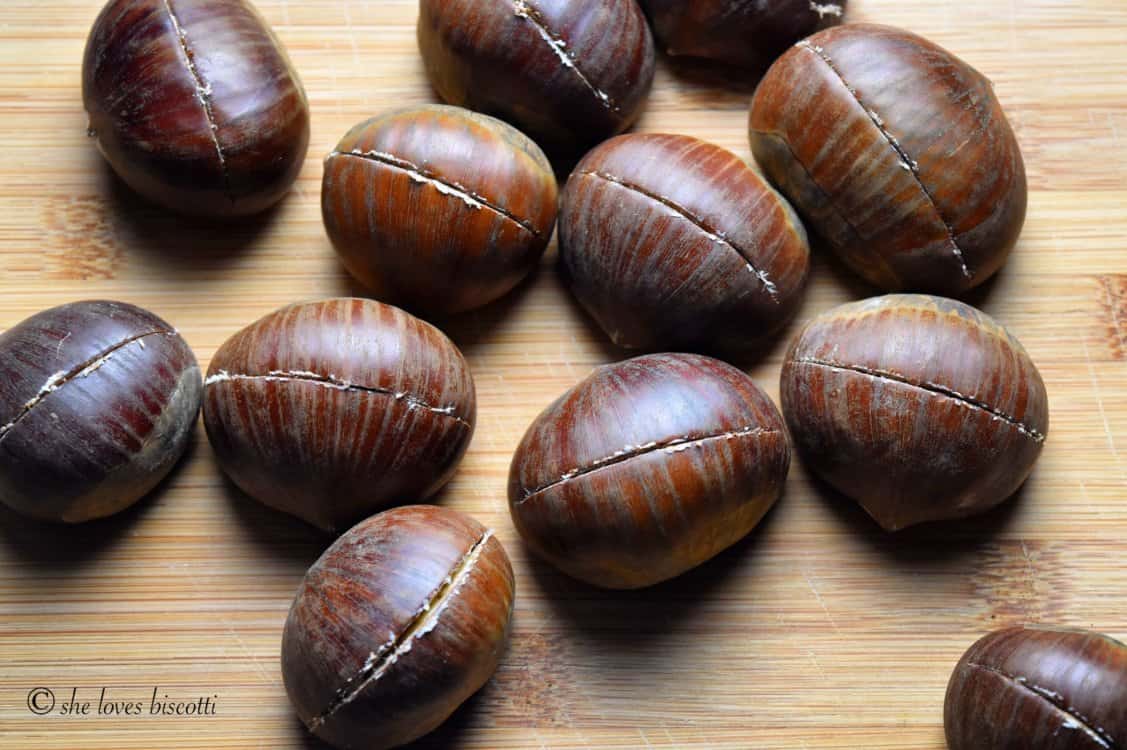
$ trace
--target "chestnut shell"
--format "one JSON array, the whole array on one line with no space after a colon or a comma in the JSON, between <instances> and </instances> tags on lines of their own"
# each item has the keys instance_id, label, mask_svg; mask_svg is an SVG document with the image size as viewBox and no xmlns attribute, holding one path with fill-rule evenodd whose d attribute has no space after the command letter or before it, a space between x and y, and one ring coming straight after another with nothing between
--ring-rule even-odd
<instances>
[{"instance_id":1,"label":"chestnut shell","mask_svg":"<svg viewBox=\"0 0 1127 750\"><path fill-rule=\"evenodd\" d=\"M850 267L869 282L888 291L915 291L957 296L987 280L1003 265L1023 226L1027 201L1026 173L1019 146L988 79L954 55L922 37L894 28L869 24L848 24L818 33L798 44L776 61L758 85L751 108L750 133L752 151L768 177L789 199L807 222Z\"/></svg>"},{"instance_id":2,"label":"chestnut shell","mask_svg":"<svg viewBox=\"0 0 1127 750\"><path fill-rule=\"evenodd\" d=\"M654 354L600 367L542 412L529 427L512 459L508 493L510 510L517 529L533 552L569 575L598 586L623 589L647 586L680 574L709 559L748 534L781 495L791 456L783 419L770 399L746 374L719 360L692 354Z\"/></svg>"},{"instance_id":3,"label":"chestnut shell","mask_svg":"<svg viewBox=\"0 0 1127 750\"><path fill-rule=\"evenodd\" d=\"M409 506L389 510L365 520L341 536L309 569L297 592L283 631L281 665L286 690L300 718L314 734L338 747L381 750L402 745L433 730L493 675L508 642L515 586L512 568L504 549L491 532L463 513L435 506Z\"/></svg>"},{"instance_id":4,"label":"chestnut shell","mask_svg":"<svg viewBox=\"0 0 1127 750\"><path fill-rule=\"evenodd\" d=\"M944 725L949 750L1110 750L1127 746L1127 645L1090 631L1016 627L992 632L975 643L960 660L951 677L945 698Z\"/></svg>"},{"instance_id":5,"label":"chestnut shell","mask_svg":"<svg viewBox=\"0 0 1127 750\"><path fill-rule=\"evenodd\" d=\"M200 369L187 343L167 322L147 311L126 303L100 300L69 303L36 314L0 334L0 501L22 514L42 520L74 523L111 515L135 503L165 478L187 447L199 412L202 388Z\"/></svg>"},{"instance_id":6,"label":"chestnut shell","mask_svg":"<svg viewBox=\"0 0 1127 750\"><path fill-rule=\"evenodd\" d=\"M472 437L476 411L473 380L462 354L440 330L392 306L365 299L339 298L288 306L266 316L232 336L213 356L205 383L204 424L221 467L241 489L262 502L328 530L341 529L388 505L422 501L450 480Z\"/></svg>"}]
</instances>

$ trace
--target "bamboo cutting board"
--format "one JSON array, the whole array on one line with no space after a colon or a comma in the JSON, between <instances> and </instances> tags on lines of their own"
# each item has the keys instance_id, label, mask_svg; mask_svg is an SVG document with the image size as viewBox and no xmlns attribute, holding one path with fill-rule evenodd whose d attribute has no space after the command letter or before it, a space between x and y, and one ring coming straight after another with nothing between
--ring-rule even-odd
<instances>
[{"instance_id":1,"label":"bamboo cutting board","mask_svg":"<svg viewBox=\"0 0 1127 750\"><path fill-rule=\"evenodd\" d=\"M886 535L851 503L815 485L796 460L784 499L749 539L682 578L640 593L605 593L571 581L529 558L508 517L504 484L510 456L527 424L547 403L597 365L621 357L568 299L548 257L537 277L497 305L441 324L468 355L479 390L479 426L463 467L438 502L471 513L496 530L518 571L518 593L512 646L493 681L420 748L941 748L945 681L961 652L986 630L1011 623L1054 623L1127 635L1127 455L1127 110L1127 5L1121 0L1015 0L984 3L852 0L851 18L906 26L950 48L992 78L1025 152L1031 188L1029 216L1019 247L997 281L971 299L1012 329L1038 363L1049 388L1053 425L1041 460L1019 497L984 518ZM329 542L317 533L244 497L220 476L201 428L185 461L151 498L116 518L75 528L42 526L0 513L0 746L7 748L315 748L288 707L277 663L281 628L299 577ZM414 42L415 0L259 0L258 5L285 42L309 92L313 116L312 151L291 197L260 221L235 228L205 228L147 207L113 181L89 139L80 99L80 53L100 0L3 0L0 14L0 329L48 306L93 296L123 299L151 309L180 328L204 365L229 334L281 304L354 292L323 234L319 210L320 159L351 124L389 107L432 100ZM663 62L641 130L682 132L713 140L749 158L745 112L755 82ZM62 715L70 696L95 704L104 687L110 701L211 701L205 717ZM872 292L820 257L797 324L834 305ZM789 332L751 373L777 399L779 364ZM59 707L42 717L28 710L29 691L52 689Z\"/></svg>"}]
</instances>

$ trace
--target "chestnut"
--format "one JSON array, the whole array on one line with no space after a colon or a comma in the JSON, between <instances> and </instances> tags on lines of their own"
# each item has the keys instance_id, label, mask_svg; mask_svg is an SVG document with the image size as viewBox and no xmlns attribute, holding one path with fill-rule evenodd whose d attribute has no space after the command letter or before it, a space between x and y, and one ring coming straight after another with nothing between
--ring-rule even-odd
<instances>
[{"instance_id":1,"label":"chestnut","mask_svg":"<svg viewBox=\"0 0 1127 750\"><path fill-rule=\"evenodd\" d=\"M554 402L534 420L516 450L510 469L508 497L514 524L532 551L569 575L600 587L623 589L643 587L674 577L704 562L747 535L781 495L790 460L789 445L782 418L768 396L743 372L718 360L694 354L652 354L601 367Z\"/></svg>"},{"instance_id":2,"label":"chestnut","mask_svg":"<svg viewBox=\"0 0 1127 750\"><path fill-rule=\"evenodd\" d=\"M187 343L168 323L150 312L120 301L83 301L58 306L33 315L0 335L0 500L15 511L40 520L75 523L115 514L142 498L168 474L186 449L199 412L202 387L200 369Z\"/></svg>"},{"instance_id":3,"label":"chestnut","mask_svg":"<svg viewBox=\"0 0 1127 750\"><path fill-rule=\"evenodd\" d=\"M282 641L281 665L286 691L299 716L313 734L339 748L381 750L405 744L433 730L494 674L508 640L515 586L510 560L492 532L460 512L433 506L405 506L366 519L340 537L310 568L299 588L285 624Z\"/></svg>"},{"instance_id":4,"label":"chestnut","mask_svg":"<svg viewBox=\"0 0 1127 750\"><path fill-rule=\"evenodd\" d=\"M958 663L948 685L944 711L944 727L949 750L1112 750L1127 746L1127 646L1104 635L1088 631L1023 627L1014 627L992 632L975 643Z\"/></svg>"},{"instance_id":5,"label":"chestnut","mask_svg":"<svg viewBox=\"0 0 1127 750\"><path fill-rule=\"evenodd\" d=\"M770 63L795 42L820 30L841 23L845 12L846 0L834 2L813 2L809 0L773 0L769 2L733 2L729 0L642 0L642 5L650 17L655 35L669 55L705 58L728 64L747 67L762 67Z\"/></svg>"},{"instance_id":6,"label":"chestnut","mask_svg":"<svg viewBox=\"0 0 1127 750\"><path fill-rule=\"evenodd\" d=\"M894 531L920 522L958 518L984 512L1011 496L1028 476L1043 447L1049 424L1048 397L1039 371L1020 343L1004 328L987 315L963 303L934 296L894 294L846 304L819 315L802 328L785 356L781 377L782 408L793 438L807 466L838 490L857 501L885 530Z\"/></svg>"},{"instance_id":7,"label":"chestnut","mask_svg":"<svg viewBox=\"0 0 1127 750\"><path fill-rule=\"evenodd\" d=\"M247 0L110 0L96 19L86 45L82 74L84 104L89 117L89 132L116 174L137 193L176 212L211 217L234 217L260 212L283 198L302 167L309 140L309 117L306 97L297 74L267 23Z\"/></svg>"},{"instance_id":8,"label":"chestnut","mask_svg":"<svg viewBox=\"0 0 1127 750\"><path fill-rule=\"evenodd\" d=\"M400 110L367 121L351 129L325 161L321 209L327 233L348 271L382 300L422 313L449 314L484 305L507 293L534 269L551 237L557 214L557 186L551 165L538 146L510 125L491 117L450 106L426 106Z\"/></svg>"},{"instance_id":9,"label":"chestnut","mask_svg":"<svg viewBox=\"0 0 1127 750\"><path fill-rule=\"evenodd\" d=\"M718 146L683 135L633 134L617 137L597 147L581 160L564 188L560 218L560 263L574 295L615 343L626 348L681 350L739 353L756 347L791 318L800 301L810 265L806 230L785 200L734 154Z\"/></svg>"},{"instance_id":10,"label":"chestnut","mask_svg":"<svg viewBox=\"0 0 1127 750\"><path fill-rule=\"evenodd\" d=\"M338 298L287 306L266 316L233 335L213 356L204 387L204 424L220 466L240 489L263 503L329 531L344 528L384 506L425 500L450 480L470 441L476 414L474 385L464 357L452 342L436 328L398 309L369 299Z\"/></svg>"},{"instance_id":11,"label":"chestnut","mask_svg":"<svg viewBox=\"0 0 1127 750\"><path fill-rule=\"evenodd\" d=\"M945 49L907 31L869 24L848 24L821 32L799 43L776 61L758 85L750 112L751 150L769 179L786 194L806 221L855 272L885 291L916 291L956 296L984 282L1002 266L1016 242L1025 218L1027 198L1026 173L1017 141L987 78Z\"/></svg>"},{"instance_id":12,"label":"chestnut","mask_svg":"<svg viewBox=\"0 0 1127 750\"><path fill-rule=\"evenodd\" d=\"M508 121L533 138L554 157L571 160L599 142L628 128L640 113L653 83L654 45L643 13L633 0L419 0L418 41L430 81L445 102L481 111Z\"/></svg>"}]
</instances>

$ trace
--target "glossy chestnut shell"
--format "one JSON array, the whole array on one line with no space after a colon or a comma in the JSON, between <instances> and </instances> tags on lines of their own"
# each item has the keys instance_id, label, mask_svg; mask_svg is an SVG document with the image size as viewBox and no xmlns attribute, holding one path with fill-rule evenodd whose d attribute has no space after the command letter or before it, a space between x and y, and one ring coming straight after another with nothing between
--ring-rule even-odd
<instances>
[{"instance_id":1,"label":"glossy chestnut shell","mask_svg":"<svg viewBox=\"0 0 1127 750\"><path fill-rule=\"evenodd\" d=\"M791 456L781 415L765 393L744 373L718 360L691 354L655 354L603 366L558 399L535 419L517 448L511 464L508 497L513 521L527 544L538 555L567 574L598 586L621 589L647 586L675 576L708 560L749 533L781 495Z\"/></svg>"},{"instance_id":2,"label":"glossy chestnut shell","mask_svg":"<svg viewBox=\"0 0 1127 750\"><path fill-rule=\"evenodd\" d=\"M281 665L287 693L302 722L317 736L337 747L381 750L405 744L435 729L463 702L486 683L496 669L508 641L515 585L509 558L491 531L459 512L434 506L409 506L386 511L361 522L339 538L309 569L297 592L283 631Z\"/></svg>"},{"instance_id":3,"label":"glossy chestnut shell","mask_svg":"<svg viewBox=\"0 0 1127 750\"><path fill-rule=\"evenodd\" d=\"M781 376L782 409L805 465L861 505L887 531L926 521L957 518L984 512L1010 497L1028 476L1043 447L1049 424L1048 399L1040 373L1020 343L991 317L959 301L925 295L888 295L839 306L811 320L798 334L785 358Z\"/></svg>"},{"instance_id":4,"label":"glossy chestnut shell","mask_svg":"<svg viewBox=\"0 0 1127 750\"><path fill-rule=\"evenodd\" d=\"M88 38L83 65L83 97L91 133L111 167L126 184L148 199L181 213L214 217L242 216L262 211L283 198L301 170L309 141L309 116L306 98L297 74L267 23L247 0L110 0L97 18Z\"/></svg>"},{"instance_id":5,"label":"glossy chestnut shell","mask_svg":"<svg viewBox=\"0 0 1127 750\"><path fill-rule=\"evenodd\" d=\"M42 520L74 523L110 515L129 507L152 489L169 473L187 447L198 415L202 389L200 369L190 348L172 326L152 313L124 302L84 301L57 306L34 315L0 334L0 501L22 514Z\"/></svg>"},{"instance_id":6,"label":"glossy chestnut shell","mask_svg":"<svg viewBox=\"0 0 1127 750\"><path fill-rule=\"evenodd\" d=\"M806 38L777 60L758 85L751 108L750 132L752 151L769 179L786 194L802 217L853 270L883 290L929 292L954 297L982 283L1001 268L1023 228L1027 199L1026 173L1018 143L987 78L954 55L922 37L892 27L848 23Z\"/></svg>"},{"instance_id":7,"label":"glossy chestnut shell","mask_svg":"<svg viewBox=\"0 0 1127 750\"><path fill-rule=\"evenodd\" d=\"M1127 646L1104 635L1087 631L1015 627L989 633L970 648L956 666L947 689L944 711L944 726L949 750L1113 750L1127 746Z\"/></svg>"},{"instance_id":8,"label":"glossy chestnut shell","mask_svg":"<svg viewBox=\"0 0 1127 750\"><path fill-rule=\"evenodd\" d=\"M560 264L574 295L616 344L629 348L739 353L757 346L789 320L800 302L809 268L809 251L805 229L786 201L733 152L685 135L631 134L611 139L586 155L574 170L564 190L560 218Z\"/></svg>"},{"instance_id":9,"label":"glossy chestnut shell","mask_svg":"<svg viewBox=\"0 0 1127 750\"><path fill-rule=\"evenodd\" d=\"M557 215L557 187L552 167L538 145L501 120L449 106L426 106L401 110L368 120L352 129L325 161L321 206L326 230L347 270L380 299L427 315L459 312L489 303L512 289L534 269L551 237Z\"/></svg>"},{"instance_id":10,"label":"glossy chestnut shell","mask_svg":"<svg viewBox=\"0 0 1127 750\"><path fill-rule=\"evenodd\" d=\"M427 499L451 478L471 439L476 412L473 380L462 354L440 330L394 307L365 299L338 298L288 306L268 315L232 336L214 355L205 381L204 423L220 466L241 489L265 504L329 530L342 529L382 507Z\"/></svg>"}]
</instances>

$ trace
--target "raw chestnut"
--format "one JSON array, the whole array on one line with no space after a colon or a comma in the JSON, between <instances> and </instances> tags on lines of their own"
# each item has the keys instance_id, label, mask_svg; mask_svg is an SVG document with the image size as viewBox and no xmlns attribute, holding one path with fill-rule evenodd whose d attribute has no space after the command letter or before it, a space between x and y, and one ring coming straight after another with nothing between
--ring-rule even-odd
<instances>
[{"instance_id":1,"label":"raw chestnut","mask_svg":"<svg viewBox=\"0 0 1127 750\"><path fill-rule=\"evenodd\" d=\"M975 643L958 662L948 686L943 716L949 750L1113 750L1127 746L1127 646L1104 635L1087 631L1016 627L993 632Z\"/></svg>"},{"instance_id":2,"label":"raw chestnut","mask_svg":"<svg viewBox=\"0 0 1127 750\"><path fill-rule=\"evenodd\" d=\"M341 529L387 505L421 501L434 493L451 478L471 439L476 412L473 380L461 352L440 330L394 307L369 300L339 298L284 307L235 334L214 354L205 383L203 420L220 466L241 489L261 502L327 530Z\"/></svg>"},{"instance_id":3,"label":"raw chestnut","mask_svg":"<svg viewBox=\"0 0 1127 750\"><path fill-rule=\"evenodd\" d=\"M984 512L1011 496L1028 476L1043 447L1049 424L1047 393L1038 370L1020 343L991 317L959 301L923 295L888 295L840 306L813 319L800 332L787 353L781 375L782 409L805 464L838 490L859 502L880 525L891 532L924 521L958 518Z\"/></svg>"},{"instance_id":4,"label":"raw chestnut","mask_svg":"<svg viewBox=\"0 0 1127 750\"><path fill-rule=\"evenodd\" d=\"M637 118L648 96L654 74L654 47L646 21L635 0L421 0L417 37L431 83L445 101L500 117L516 125L554 156L566 159L577 157L597 143L626 129Z\"/></svg>"},{"instance_id":5,"label":"raw chestnut","mask_svg":"<svg viewBox=\"0 0 1127 750\"><path fill-rule=\"evenodd\" d=\"M241 216L262 211L283 198L301 169L309 141L309 116L306 98L298 77L279 41L252 5L245 0L110 0L97 18L88 38L83 65L83 98L98 147L119 177L139 194L180 213L217 217Z\"/></svg>"},{"instance_id":6,"label":"raw chestnut","mask_svg":"<svg viewBox=\"0 0 1127 750\"><path fill-rule=\"evenodd\" d=\"M508 494L511 514L520 534L535 553L569 575L598 586L620 589L643 587L674 577L708 560L749 533L781 495L790 460L788 440L781 415L765 393L744 373L718 360L691 354L655 354L601 367L538 415L520 442L511 465Z\"/></svg>"},{"instance_id":7,"label":"raw chestnut","mask_svg":"<svg viewBox=\"0 0 1127 750\"><path fill-rule=\"evenodd\" d=\"M750 67L762 67L774 60L789 46L821 29L841 23L845 10L846 1L820 3L809 0L773 0L769 2L734 2L730 0L642 0L642 5L649 15L657 38L669 55L706 58L729 64Z\"/></svg>"},{"instance_id":8,"label":"raw chestnut","mask_svg":"<svg viewBox=\"0 0 1127 750\"><path fill-rule=\"evenodd\" d=\"M612 139L593 150L579 163L564 189L560 219L560 261L574 295L615 343L627 348L737 352L753 348L788 321L796 310L808 274L809 253L805 229L786 201L737 156L718 146L682 135L631 134Z\"/></svg>"},{"instance_id":9,"label":"raw chestnut","mask_svg":"<svg viewBox=\"0 0 1127 750\"><path fill-rule=\"evenodd\" d=\"M367 121L350 130L325 161L321 208L326 229L347 270L382 300L424 313L454 313L481 306L507 293L532 271L539 260L552 234L557 212L557 186L552 168L540 148L518 131L499 120L455 107L426 106L397 111Z\"/></svg>"},{"instance_id":10,"label":"raw chestnut","mask_svg":"<svg viewBox=\"0 0 1127 750\"><path fill-rule=\"evenodd\" d=\"M152 490L169 472L186 449L199 411L202 387L199 365L185 341L169 324L146 310L121 302L82 301L51 308L30 317L0 335L0 501L20 513L41 520L75 523L111 515L128 507Z\"/></svg>"},{"instance_id":11,"label":"raw chestnut","mask_svg":"<svg viewBox=\"0 0 1127 750\"><path fill-rule=\"evenodd\" d=\"M948 51L907 31L867 24L848 24L821 32L797 44L773 65L758 86L750 112L751 149L769 179L787 195L803 218L853 270L875 285L890 291L903 290L958 295L984 282L1001 267L1016 242L1025 218L1027 197L1026 174L1019 146L988 79Z\"/></svg>"},{"instance_id":12,"label":"raw chestnut","mask_svg":"<svg viewBox=\"0 0 1127 750\"><path fill-rule=\"evenodd\" d=\"M493 675L508 641L515 586L509 559L492 532L462 513L434 506L410 506L390 510L367 519L344 534L311 566L298 590L284 628L281 663L286 690L300 718L315 735L337 747L381 750L405 744L433 730Z\"/></svg>"}]
</instances>

